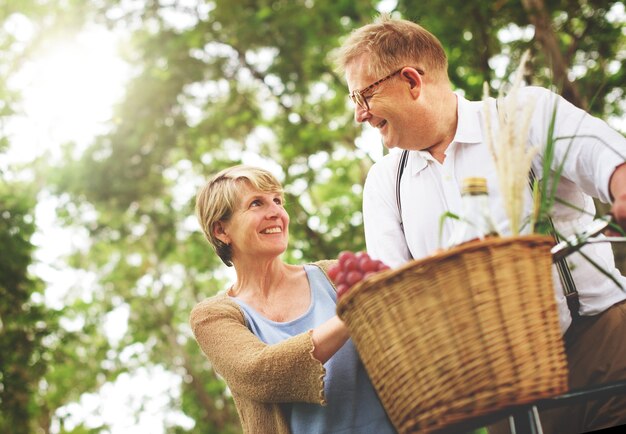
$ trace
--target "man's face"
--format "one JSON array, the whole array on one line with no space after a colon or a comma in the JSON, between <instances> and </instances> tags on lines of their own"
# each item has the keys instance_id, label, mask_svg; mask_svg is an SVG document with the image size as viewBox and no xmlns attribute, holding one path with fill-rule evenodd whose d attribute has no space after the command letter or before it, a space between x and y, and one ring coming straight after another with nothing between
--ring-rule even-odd
<instances>
[{"instance_id":1,"label":"man's face","mask_svg":"<svg viewBox=\"0 0 626 434\"><path fill-rule=\"evenodd\" d=\"M352 94L355 105L355 120L360 123L367 122L379 131L387 148L399 147L405 149L415 149L416 122L413 115L414 101L410 91L410 82L402 74L402 70L390 71L389 76L377 77L367 74L367 56L363 56L355 61L346 68L346 78L350 93L359 92L361 96Z\"/></svg>"}]
</instances>

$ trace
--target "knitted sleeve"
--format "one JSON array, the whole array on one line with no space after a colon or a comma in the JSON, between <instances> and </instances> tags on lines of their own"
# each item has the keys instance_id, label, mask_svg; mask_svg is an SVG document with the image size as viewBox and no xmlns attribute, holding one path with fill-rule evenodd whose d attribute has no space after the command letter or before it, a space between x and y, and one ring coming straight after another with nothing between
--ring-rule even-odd
<instances>
[{"instance_id":1,"label":"knitted sleeve","mask_svg":"<svg viewBox=\"0 0 626 434\"><path fill-rule=\"evenodd\" d=\"M245 319L237 304L222 296L217 296L202 302L195 306L190 315L190 324L197 342L217 373L221 375L233 392L255 401L271 403L288 402L303 402L325 404L323 381L325 370L322 364L311 355L314 347L310 332L300 334L276 344L268 345L259 340L245 325Z\"/></svg>"}]
</instances>

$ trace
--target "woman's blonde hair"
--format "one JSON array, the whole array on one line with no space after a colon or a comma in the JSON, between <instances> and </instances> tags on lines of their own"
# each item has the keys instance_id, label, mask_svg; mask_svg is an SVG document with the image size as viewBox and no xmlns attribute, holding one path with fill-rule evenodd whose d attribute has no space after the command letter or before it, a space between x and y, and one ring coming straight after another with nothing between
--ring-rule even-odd
<instances>
[{"instance_id":1,"label":"woman's blonde hair","mask_svg":"<svg viewBox=\"0 0 626 434\"><path fill-rule=\"evenodd\" d=\"M241 188L241 183L247 183L252 187L264 193L278 193L283 194L282 184L268 170L246 165L238 165L223 170L212 177L197 195L195 208L196 216L206 238L222 261L228 266L232 266L232 248L217 238L212 230L217 222L226 222L230 220L237 205Z\"/></svg>"},{"instance_id":2,"label":"woman's blonde hair","mask_svg":"<svg viewBox=\"0 0 626 434\"><path fill-rule=\"evenodd\" d=\"M383 76L404 66L419 67L428 73L447 78L447 71L448 63L446 54L439 40L427 30L419 25L408 20L394 19L387 14L381 14L374 23L368 24L353 31L347 38L334 56L338 71L343 74L349 65L363 55L368 55L368 74L376 76Z\"/></svg>"}]
</instances>

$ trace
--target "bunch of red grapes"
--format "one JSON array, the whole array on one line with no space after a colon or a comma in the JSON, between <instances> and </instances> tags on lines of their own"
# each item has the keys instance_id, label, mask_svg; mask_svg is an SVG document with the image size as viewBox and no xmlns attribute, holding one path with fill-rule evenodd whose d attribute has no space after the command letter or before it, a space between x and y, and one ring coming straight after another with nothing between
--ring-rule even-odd
<instances>
[{"instance_id":1,"label":"bunch of red grapes","mask_svg":"<svg viewBox=\"0 0 626 434\"><path fill-rule=\"evenodd\" d=\"M362 280L367 278L372 275L381 271L390 269L391 268L379 260L372 259L366 252L360 252L356 253L349 251L342 251L338 257L338 263L328 269L328 275L335 285L337 289L337 296L339 297L346 293L351 287Z\"/></svg>"}]
</instances>

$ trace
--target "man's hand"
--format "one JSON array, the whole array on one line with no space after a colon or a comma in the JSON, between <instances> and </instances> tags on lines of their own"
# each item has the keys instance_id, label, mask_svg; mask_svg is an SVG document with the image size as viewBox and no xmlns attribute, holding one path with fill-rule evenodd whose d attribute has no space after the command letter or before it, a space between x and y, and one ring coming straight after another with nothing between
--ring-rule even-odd
<instances>
[{"instance_id":1,"label":"man's hand","mask_svg":"<svg viewBox=\"0 0 626 434\"><path fill-rule=\"evenodd\" d=\"M613 203L611 210L614 222L620 226L624 230L626 230L626 163L623 163L615 169L610 179L609 188ZM621 235L609 229L606 235L613 236Z\"/></svg>"}]
</instances>

